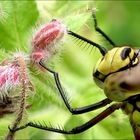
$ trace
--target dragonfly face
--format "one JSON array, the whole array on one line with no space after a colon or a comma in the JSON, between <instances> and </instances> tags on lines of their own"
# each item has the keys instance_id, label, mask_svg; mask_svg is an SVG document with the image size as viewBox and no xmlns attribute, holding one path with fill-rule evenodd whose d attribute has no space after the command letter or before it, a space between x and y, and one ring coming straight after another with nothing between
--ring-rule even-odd
<instances>
[{"instance_id":1,"label":"dragonfly face","mask_svg":"<svg viewBox=\"0 0 140 140\"><path fill-rule=\"evenodd\" d=\"M139 50L133 49L127 46L123 46L125 47L116 47L106 53L105 56L103 56L99 62L97 67L94 73L93 72L94 79L98 86L104 89L104 92L108 98L114 101L123 101L134 95L135 95L139 94L140 88L140 75L138 71L140 70L139 59L140 55L139 54ZM134 81L135 79L135 83Z\"/></svg>"},{"instance_id":2,"label":"dragonfly face","mask_svg":"<svg viewBox=\"0 0 140 140\"><path fill-rule=\"evenodd\" d=\"M116 47L106 53L103 57L99 62L97 67L94 73L93 74L96 84L104 90L104 92L109 99L113 101L122 102L123 104L122 109L129 117L130 122L134 132L135 138L138 139L140 138L140 110L140 62L140 58L139 49L133 49L127 46L123 47Z\"/></svg>"}]
</instances>

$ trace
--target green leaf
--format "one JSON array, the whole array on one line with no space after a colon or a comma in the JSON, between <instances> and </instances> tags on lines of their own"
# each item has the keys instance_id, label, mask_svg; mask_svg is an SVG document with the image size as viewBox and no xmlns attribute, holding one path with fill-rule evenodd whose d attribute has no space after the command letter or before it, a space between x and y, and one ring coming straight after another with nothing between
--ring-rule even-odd
<instances>
[{"instance_id":1,"label":"green leaf","mask_svg":"<svg viewBox=\"0 0 140 140\"><path fill-rule=\"evenodd\" d=\"M15 1L0 1L0 5L3 9L5 12L5 14L7 14L4 21L2 22L0 22L0 43L3 49L4 47L7 51L12 50L18 50L22 49L27 50L27 45L26 47L27 41L27 35L31 30L32 27L36 22L38 18L38 11L36 5L34 1L21 1L23 2Z\"/></svg>"}]
</instances>

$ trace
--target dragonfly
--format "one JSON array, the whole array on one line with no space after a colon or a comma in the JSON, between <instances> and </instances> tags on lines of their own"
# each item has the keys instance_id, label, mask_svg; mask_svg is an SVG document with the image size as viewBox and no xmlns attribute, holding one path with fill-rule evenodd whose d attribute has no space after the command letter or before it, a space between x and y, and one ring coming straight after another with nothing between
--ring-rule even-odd
<instances>
[{"instance_id":1,"label":"dragonfly","mask_svg":"<svg viewBox=\"0 0 140 140\"><path fill-rule=\"evenodd\" d=\"M19 127L15 129L11 129L9 126L10 131L18 131L24 129L28 127L32 127L43 130L50 131L63 134L76 134L81 133L85 131L94 126L117 110L121 108L129 118L134 134L136 140L140 140L140 72L139 74L140 68L140 49L136 48L132 48L131 46L117 46L112 40L98 25L97 19L94 11L92 11L92 14L94 25L95 30L105 38L111 45L112 49L108 50L104 47L99 44L92 41L70 30L67 30L67 34L74 37L95 47L99 50L102 56L99 60L98 64L96 68L93 73L93 78L96 84L103 90L106 97L105 99L98 102L86 106L75 108L71 107L60 81L59 74L48 67L42 59L38 63L39 66L48 72L50 72L54 78L57 88L68 110L73 114L81 114L85 113L110 105L110 106L96 116L92 118L88 121L80 125L75 127L70 130L61 129L61 128L50 127L46 125L42 124L38 124L33 122L29 122L24 125Z\"/></svg>"}]
</instances>

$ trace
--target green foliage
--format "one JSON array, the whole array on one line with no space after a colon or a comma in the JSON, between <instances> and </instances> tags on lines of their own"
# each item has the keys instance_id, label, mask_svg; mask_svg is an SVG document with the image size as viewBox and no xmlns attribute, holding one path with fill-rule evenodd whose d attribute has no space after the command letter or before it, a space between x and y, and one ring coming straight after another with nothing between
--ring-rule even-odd
<instances>
[{"instance_id":1,"label":"green foliage","mask_svg":"<svg viewBox=\"0 0 140 140\"><path fill-rule=\"evenodd\" d=\"M4 21L2 22L0 22L0 31L1 31L0 35L1 47L4 47L8 52L8 50L23 49L27 48L26 44L27 38L27 34L31 29L31 28L35 23L38 17L38 13L37 8L35 2L24 1L20 3L19 1L1 1L1 5L0 6L2 7L1 9L5 11L5 15L4 13L3 16L6 16Z\"/></svg>"},{"instance_id":2,"label":"green foliage","mask_svg":"<svg viewBox=\"0 0 140 140\"><path fill-rule=\"evenodd\" d=\"M96 6L98 10L97 15L98 21L100 26L118 45L122 44L126 44L134 46L139 46L140 44L139 40L140 36L138 29L140 21L139 8L140 2L110 1L97 1L93 3L93 1L44 1L9 1L0 1L0 62L16 51L22 51L26 53L30 52L31 45L30 44L33 30L35 30L37 25L45 23L54 18L58 19L64 23L70 29L92 40L110 48L111 46L100 36L96 34L93 28L93 22L90 11L86 9L88 4L89 7ZM95 49L90 53L91 49L84 48L84 44L81 48L69 37L66 37L61 48L64 48L60 57L55 59L51 62L54 66L53 68L59 73L61 82L71 99L71 103L72 107L79 107L91 104L105 98L102 90L97 87L93 81L92 76L93 67L95 67L97 61L100 56L99 51ZM34 68L31 68L30 75L36 91L35 95L31 94L29 101L32 105L31 109L27 110L23 124L30 120L42 122L44 120L47 124L51 123L54 127L60 124L68 129L70 129L87 121L104 109L77 116L72 116L66 108L54 84L53 78L48 74L38 74ZM17 132L16 138L18 139L22 138L27 139L80 139L116 139L120 138L125 139L133 139L133 134L127 118L125 118L121 111L117 111L112 115L92 128L85 132L77 135L63 135L31 128L30 128ZM14 115L6 115L0 121L1 127L0 132L0 136L5 136L8 130L6 127L12 123Z\"/></svg>"}]
</instances>

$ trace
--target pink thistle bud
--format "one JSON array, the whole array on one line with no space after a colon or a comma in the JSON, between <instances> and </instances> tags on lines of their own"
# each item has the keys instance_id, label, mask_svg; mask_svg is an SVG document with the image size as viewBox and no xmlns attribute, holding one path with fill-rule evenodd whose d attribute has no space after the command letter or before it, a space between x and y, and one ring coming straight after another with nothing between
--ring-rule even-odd
<instances>
[{"instance_id":1,"label":"pink thistle bud","mask_svg":"<svg viewBox=\"0 0 140 140\"><path fill-rule=\"evenodd\" d=\"M37 63L41 60L43 59L44 60L48 60L50 56L54 54L55 50L55 44L56 44L61 40L64 35L66 31L66 30L65 26L56 20L52 20L52 21L42 27L36 34L32 40L32 47L33 47L32 51L31 58L32 61Z\"/></svg>"},{"instance_id":2,"label":"pink thistle bud","mask_svg":"<svg viewBox=\"0 0 140 140\"><path fill-rule=\"evenodd\" d=\"M11 91L15 89L19 86L24 82L25 84L29 84L30 80L29 82L28 74L26 68L26 64L25 59L26 59L24 55L20 53L18 53L14 55L14 59L11 61L6 61L6 63L0 66L0 99L4 99L2 98L7 95L12 92ZM23 75L24 73L24 77Z\"/></svg>"},{"instance_id":3,"label":"pink thistle bud","mask_svg":"<svg viewBox=\"0 0 140 140\"><path fill-rule=\"evenodd\" d=\"M0 91L2 95L0 95L1 97L5 95L3 94L8 94L8 90L9 91L14 87L16 87L19 83L20 79L20 75L19 66L15 64L7 64L9 65L1 66L0 67Z\"/></svg>"}]
</instances>

